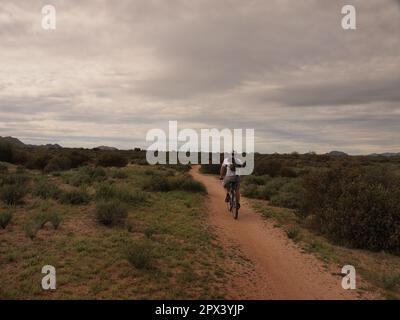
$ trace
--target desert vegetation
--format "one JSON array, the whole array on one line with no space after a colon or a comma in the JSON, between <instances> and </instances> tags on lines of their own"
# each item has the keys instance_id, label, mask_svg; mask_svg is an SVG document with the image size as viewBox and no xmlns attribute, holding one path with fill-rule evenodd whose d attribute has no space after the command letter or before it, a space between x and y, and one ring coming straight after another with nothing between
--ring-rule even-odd
<instances>
[{"instance_id":1,"label":"desert vegetation","mask_svg":"<svg viewBox=\"0 0 400 320\"><path fill-rule=\"evenodd\" d=\"M6 154L1 153L0 172L0 264L2 268L0 298L33 298L38 299L61 298L108 298L135 299L158 298L221 298L225 295L222 264L223 256L205 222L206 213L203 209L205 187L187 175L189 166L144 166L144 153L137 149L129 152L118 151L51 149L38 148L27 151L21 148L1 146ZM57 267L57 290L52 293L40 289L41 267L48 263Z\"/></svg>"},{"instance_id":2,"label":"desert vegetation","mask_svg":"<svg viewBox=\"0 0 400 320\"><path fill-rule=\"evenodd\" d=\"M303 155L296 154L284 155L255 155L255 173L242 179L242 195L254 199L253 204L266 219L274 219L277 226L284 228L287 237L302 245L306 251L314 252L327 262L342 263L352 262L366 279L384 291L387 297L396 298L400 296L400 241L400 157L366 156L339 156L318 155L310 153ZM219 174L219 165L209 165L202 168L203 173Z\"/></svg>"}]
</instances>

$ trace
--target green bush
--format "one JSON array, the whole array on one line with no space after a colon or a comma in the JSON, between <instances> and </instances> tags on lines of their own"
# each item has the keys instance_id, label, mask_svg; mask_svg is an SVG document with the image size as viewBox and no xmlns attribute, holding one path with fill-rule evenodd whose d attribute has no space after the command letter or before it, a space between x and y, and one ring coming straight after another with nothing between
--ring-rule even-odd
<instances>
[{"instance_id":1,"label":"green bush","mask_svg":"<svg viewBox=\"0 0 400 320\"><path fill-rule=\"evenodd\" d=\"M161 176L152 176L150 180L144 185L144 189L150 191L168 192L175 190L179 190L191 192L195 192L206 193L206 189L204 185L200 182L196 181L188 174L182 175L169 177Z\"/></svg>"},{"instance_id":2,"label":"green bush","mask_svg":"<svg viewBox=\"0 0 400 320\"><path fill-rule=\"evenodd\" d=\"M101 183L96 190L96 198L102 200L118 200L127 204L134 205L139 205L147 202L147 196L144 192L136 190L132 190L129 186L117 186L107 183Z\"/></svg>"},{"instance_id":3,"label":"green bush","mask_svg":"<svg viewBox=\"0 0 400 320\"><path fill-rule=\"evenodd\" d=\"M128 176L127 172L120 170L114 170L112 173L112 178L117 179L124 179L128 178Z\"/></svg>"},{"instance_id":4,"label":"green bush","mask_svg":"<svg viewBox=\"0 0 400 320\"><path fill-rule=\"evenodd\" d=\"M26 192L23 186L18 184L14 184L12 185L4 185L4 186L0 188L0 198L5 204L10 205L17 205L21 203L26 194Z\"/></svg>"},{"instance_id":5,"label":"green bush","mask_svg":"<svg viewBox=\"0 0 400 320\"><path fill-rule=\"evenodd\" d=\"M36 239L37 232L39 231L39 227L37 223L36 223L31 219L27 220L24 225L24 230L27 237L29 237L32 241L35 237Z\"/></svg>"},{"instance_id":6,"label":"green bush","mask_svg":"<svg viewBox=\"0 0 400 320\"><path fill-rule=\"evenodd\" d=\"M36 184L33 188L32 194L36 196L41 198L45 200L50 198L57 199L58 199L61 193L61 191L57 185L51 182L41 179Z\"/></svg>"},{"instance_id":7,"label":"green bush","mask_svg":"<svg viewBox=\"0 0 400 320\"><path fill-rule=\"evenodd\" d=\"M338 242L354 247L376 250L386 250L400 253L400 178L387 168L367 168L359 166L341 166L332 169L315 171L304 177L304 187L303 204L301 212L303 216L313 215L316 227L322 232Z\"/></svg>"},{"instance_id":8,"label":"green bush","mask_svg":"<svg viewBox=\"0 0 400 320\"><path fill-rule=\"evenodd\" d=\"M37 150L39 151L34 151L30 154L26 164L27 169L32 169L43 170L48 164L52 157L50 153L46 150Z\"/></svg>"},{"instance_id":9,"label":"green bush","mask_svg":"<svg viewBox=\"0 0 400 320\"><path fill-rule=\"evenodd\" d=\"M153 264L153 259L154 259L152 246L149 241L141 240L143 241L133 242L128 245L126 252L128 261L137 269L150 269Z\"/></svg>"},{"instance_id":10,"label":"green bush","mask_svg":"<svg viewBox=\"0 0 400 320\"><path fill-rule=\"evenodd\" d=\"M258 187L256 184L244 184L241 189L241 194L246 197L253 198L260 198Z\"/></svg>"},{"instance_id":11,"label":"green bush","mask_svg":"<svg viewBox=\"0 0 400 320\"><path fill-rule=\"evenodd\" d=\"M30 239L34 239L36 236L38 231L43 228L46 224L46 223L50 222L55 230L58 229L58 228L62 221L61 215L55 212L50 212L42 211L37 213L36 213L30 217L30 219L25 223L24 227L25 233Z\"/></svg>"},{"instance_id":12,"label":"green bush","mask_svg":"<svg viewBox=\"0 0 400 320\"><path fill-rule=\"evenodd\" d=\"M78 189L63 193L60 198L61 202L61 203L65 204L78 205L86 204L90 202L90 196L85 188L80 188Z\"/></svg>"},{"instance_id":13,"label":"green bush","mask_svg":"<svg viewBox=\"0 0 400 320\"><path fill-rule=\"evenodd\" d=\"M48 220L53 226L53 228L57 230L62 221L62 218L60 214L55 212L54 212L47 214Z\"/></svg>"},{"instance_id":14,"label":"green bush","mask_svg":"<svg viewBox=\"0 0 400 320\"><path fill-rule=\"evenodd\" d=\"M108 167L124 167L128 164L128 160L122 155L116 152L107 152L102 154L101 154L98 159L97 163L99 166Z\"/></svg>"},{"instance_id":15,"label":"green bush","mask_svg":"<svg viewBox=\"0 0 400 320\"><path fill-rule=\"evenodd\" d=\"M58 156L52 158L47 164L44 169L44 172L48 172L46 173L57 171L63 171L71 169L71 162L69 158L65 156L58 155Z\"/></svg>"},{"instance_id":16,"label":"green bush","mask_svg":"<svg viewBox=\"0 0 400 320\"><path fill-rule=\"evenodd\" d=\"M255 175L268 175L272 177L276 177L276 176L280 175L282 167L282 163L281 161L276 159L271 159L273 160L265 160L255 161L254 172Z\"/></svg>"},{"instance_id":17,"label":"green bush","mask_svg":"<svg viewBox=\"0 0 400 320\"><path fill-rule=\"evenodd\" d=\"M120 202L115 200L109 201L102 201L97 203L96 208L96 219L101 223L107 226L110 226L122 223L127 218L128 212L126 205Z\"/></svg>"},{"instance_id":18,"label":"green bush","mask_svg":"<svg viewBox=\"0 0 400 320\"><path fill-rule=\"evenodd\" d=\"M0 227L3 229L5 229L10 222L11 222L13 215L11 212L7 211L3 212L0 212Z\"/></svg>"},{"instance_id":19,"label":"green bush","mask_svg":"<svg viewBox=\"0 0 400 320\"><path fill-rule=\"evenodd\" d=\"M0 176L0 185L17 185L21 187L21 188L25 187L26 183L30 180L30 177L27 175L23 173L4 173L4 174Z\"/></svg>"},{"instance_id":20,"label":"green bush","mask_svg":"<svg viewBox=\"0 0 400 320\"><path fill-rule=\"evenodd\" d=\"M13 156L13 151L12 146L8 143L4 141L0 140L0 161L8 162L12 162Z\"/></svg>"}]
</instances>

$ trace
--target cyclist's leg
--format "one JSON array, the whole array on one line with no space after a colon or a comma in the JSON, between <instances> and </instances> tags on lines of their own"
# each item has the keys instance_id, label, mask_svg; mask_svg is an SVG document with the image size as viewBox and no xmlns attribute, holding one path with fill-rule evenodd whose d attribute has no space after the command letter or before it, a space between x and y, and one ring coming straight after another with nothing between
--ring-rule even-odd
<instances>
[{"instance_id":1,"label":"cyclist's leg","mask_svg":"<svg viewBox=\"0 0 400 320\"><path fill-rule=\"evenodd\" d=\"M225 202L229 202L229 181L227 177L225 176L224 180L223 181L223 186L226 192Z\"/></svg>"},{"instance_id":2,"label":"cyclist's leg","mask_svg":"<svg viewBox=\"0 0 400 320\"><path fill-rule=\"evenodd\" d=\"M240 179L238 176L236 184L236 195L237 203L240 207L240 197L241 199L240 191Z\"/></svg>"}]
</instances>

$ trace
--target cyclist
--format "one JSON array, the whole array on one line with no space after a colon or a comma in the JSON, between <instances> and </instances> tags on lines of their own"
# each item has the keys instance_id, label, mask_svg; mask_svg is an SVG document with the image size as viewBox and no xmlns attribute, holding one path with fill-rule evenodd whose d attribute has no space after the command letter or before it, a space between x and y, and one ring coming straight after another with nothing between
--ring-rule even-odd
<instances>
[{"instance_id":1,"label":"cyclist","mask_svg":"<svg viewBox=\"0 0 400 320\"><path fill-rule=\"evenodd\" d=\"M237 208L240 208L240 168L244 167L246 163L242 163L242 161L235 156L235 152L233 151L230 157L225 158L221 165L220 172L220 180L223 180L223 186L226 191L226 195L225 202L230 202L229 189L229 185L232 181L236 183L236 188Z\"/></svg>"}]
</instances>

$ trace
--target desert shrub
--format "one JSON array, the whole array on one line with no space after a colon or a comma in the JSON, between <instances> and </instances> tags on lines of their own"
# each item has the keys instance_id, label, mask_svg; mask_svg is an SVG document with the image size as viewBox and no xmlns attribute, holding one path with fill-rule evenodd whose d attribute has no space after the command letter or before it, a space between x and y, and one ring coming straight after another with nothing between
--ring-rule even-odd
<instances>
[{"instance_id":1,"label":"desert shrub","mask_svg":"<svg viewBox=\"0 0 400 320\"><path fill-rule=\"evenodd\" d=\"M128 178L128 176L127 172L120 170L114 170L112 173L112 178L119 179L124 179Z\"/></svg>"},{"instance_id":2,"label":"desert shrub","mask_svg":"<svg viewBox=\"0 0 400 320\"><path fill-rule=\"evenodd\" d=\"M161 176L155 175L157 176L152 176L150 180L144 185L144 189L150 191L168 192L175 190L181 190L191 192L195 192L206 193L206 189L204 185L200 182L196 181L189 175L185 174L186 175L181 175L174 177L175 176L169 177Z\"/></svg>"},{"instance_id":3,"label":"desert shrub","mask_svg":"<svg viewBox=\"0 0 400 320\"><path fill-rule=\"evenodd\" d=\"M27 151L20 148L14 147L13 150L12 163L20 165L25 165L29 158L29 155Z\"/></svg>"},{"instance_id":4,"label":"desert shrub","mask_svg":"<svg viewBox=\"0 0 400 320\"><path fill-rule=\"evenodd\" d=\"M22 189L30 179L31 178L27 175L22 173L6 173L2 175L0 179L0 185L16 185L21 186Z\"/></svg>"},{"instance_id":5,"label":"desert shrub","mask_svg":"<svg viewBox=\"0 0 400 320\"><path fill-rule=\"evenodd\" d=\"M268 175L272 177L276 177L276 176L280 175L281 170L282 166L282 162L278 160L274 159L270 160L265 160L255 161L254 172L255 175Z\"/></svg>"},{"instance_id":6,"label":"desert shrub","mask_svg":"<svg viewBox=\"0 0 400 320\"><path fill-rule=\"evenodd\" d=\"M277 193L276 193L270 197L271 203L272 205L282 207L294 209L298 209L302 207L303 195L304 191L301 184L300 180L296 179L288 179L279 189Z\"/></svg>"},{"instance_id":7,"label":"desert shrub","mask_svg":"<svg viewBox=\"0 0 400 320\"><path fill-rule=\"evenodd\" d=\"M13 151L12 147L9 143L0 140L0 161L8 162L12 162L13 156Z\"/></svg>"},{"instance_id":8,"label":"desert shrub","mask_svg":"<svg viewBox=\"0 0 400 320\"><path fill-rule=\"evenodd\" d=\"M48 164L51 159L51 155L48 151L42 150L41 151L37 151L32 153L27 161L26 166L28 169L32 169L43 170Z\"/></svg>"},{"instance_id":9,"label":"desert shrub","mask_svg":"<svg viewBox=\"0 0 400 320\"><path fill-rule=\"evenodd\" d=\"M51 198L56 199L60 197L61 191L58 186L54 183L41 179L43 180L39 180L33 188L33 192L32 190L33 195L34 195L43 199L47 199Z\"/></svg>"},{"instance_id":10,"label":"desert shrub","mask_svg":"<svg viewBox=\"0 0 400 320\"><path fill-rule=\"evenodd\" d=\"M68 178L68 183L69 183L75 186L81 186L87 184L91 184L95 182L99 182L105 180L107 176L106 172L103 168L99 167L87 166L83 166L85 167L80 167L78 171L69 179Z\"/></svg>"},{"instance_id":11,"label":"desert shrub","mask_svg":"<svg viewBox=\"0 0 400 320\"><path fill-rule=\"evenodd\" d=\"M111 200L113 199L118 200L127 204L136 205L145 203L147 201L147 197L145 193L141 191L136 190L132 190L131 188L123 186L117 186L107 183L102 183L97 187L96 192L96 198L103 200Z\"/></svg>"},{"instance_id":12,"label":"desert shrub","mask_svg":"<svg viewBox=\"0 0 400 320\"><path fill-rule=\"evenodd\" d=\"M29 220L25 222L24 226L24 230L27 237L29 237L32 241L35 237L36 239L37 232L39 231L39 227L38 224L33 221L33 219L29 219Z\"/></svg>"},{"instance_id":13,"label":"desert shrub","mask_svg":"<svg viewBox=\"0 0 400 320\"><path fill-rule=\"evenodd\" d=\"M314 215L316 226L319 230L338 242L355 247L373 250L387 250L400 253L400 178L388 169L382 168L367 168L359 166L350 166L346 167L342 166L323 171L315 171L304 177L304 200L301 213L305 216Z\"/></svg>"},{"instance_id":14,"label":"desert shrub","mask_svg":"<svg viewBox=\"0 0 400 320\"><path fill-rule=\"evenodd\" d=\"M5 229L10 222L11 222L13 215L10 211L3 211L5 212L0 212L0 227L3 229Z\"/></svg>"},{"instance_id":15,"label":"desert shrub","mask_svg":"<svg viewBox=\"0 0 400 320\"><path fill-rule=\"evenodd\" d=\"M203 164L202 166L201 164L200 172L203 173L208 174L212 174L219 175L220 173L220 169L221 165L219 164Z\"/></svg>"},{"instance_id":16,"label":"desert shrub","mask_svg":"<svg viewBox=\"0 0 400 320\"><path fill-rule=\"evenodd\" d=\"M128 261L137 269L151 269L154 258L153 252L153 248L151 244L148 240L141 240L143 241L131 242L127 247L126 252Z\"/></svg>"},{"instance_id":17,"label":"desert shrub","mask_svg":"<svg viewBox=\"0 0 400 320\"><path fill-rule=\"evenodd\" d=\"M268 175L262 176L249 175L247 176L243 176L242 179L242 184L248 184L261 185L265 185L265 183L271 179Z\"/></svg>"},{"instance_id":18,"label":"desert shrub","mask_svg":"<svg viewBox=\"0 0 400 320\"><path fill-rule=\"evenodd\" d=\"M76 168L81 166L89 162L90 159L88 155L83 152L82 152L74 150L66 154L70 162L71 168Z\"/></svg>"},{"instance_id":19,"label":"desert shrub","mask_svg":"<svg viewBox=\"0 0 400 320\"><path fill-rule=\"evenodd\" d=\"M241 194L246 197L253 198L259 198L260 196L258 189L258 186L255 184L244 184L241 188Z\"/></svg>"},{"instance_id":20,"label":"desert shrub","mask_svg":"<svg viewBox=\"0 0 400 320\"><path fill-rule=\"evenodd\" d=\"M33 222L35 223L38 228L38 229L42 229L49 220L49 214L46 212L40 212L35 214L34 214L32 218Z\"/></svg>"},{"instance_id":21,"label":"desert shrub","mask_svg":"<svg viewBox=\"0 0 400 320\"><path fill-rule=\"evenodd\" d=\"M30 218L25 224L24 227L26 235L33 240L36 236L38 231L43 228L46 224L46 223L50 222L54 229L57 230L62 221L61 215L58 213L54 212L40 211L40 212L33 214Z\"/></svg>"},{"instance_id":22,"label":"desert shrub","mask_svg":"<svg viewBox=\"0 0 400 320\"><path fill-rule=\"evenodd\" d=\"M260 195L265 199L269 199L274 196L278 194L282 187L290 181L290 179L288 178L284 178L278 177L273 179L272 179L265 184L265 186L261 187Z\"/></svg>"},{"instance_id":23,"label":"desert shrub","mask_svg":"<svg viewBox=\"0 0 400 320\"><path fill-rule=\"evenodd\" d=\"M59 155L60 156L53 157L47 164L44 169L45 173L46 172L63 171L71 169L71 163L69 159L67 157Z\"/></svg>"},{"instance_id":24,"label":"desert shrub","mask_svg":"<svg viewBox=\"0 0 400 320\"><path fill-rule=\"evenodd\" d=\"M61 203L65 204L78 205L86 204L90 202L90 196L85 188L80 188L78 189L63 193L60 198L61 202Z\"/></svg>"},{"instance_id":25,"label":"desert shrub","mask_svg":"<svg viewBox=\"0 0 400 320\"><path fill-rule=\"evenodd\" d=\"M16 205L21 203L23 199L26 194L26 192L23 186L18 184L13 184L11 185L5 185L0 188L0 198L5 204L10 205Z\"/></svg>"},{"instance_id":26,"label":"desert shrub","mask_svg":"<svg viewBox=\"0 0 400 320\"><path fill-rule=\"evenodd\" d=\"M97 163L99 166L108 167L124 167L128 164L128 160L122 155L118 153L114 152L108 152L100 155L98 159Z\"/></svg>"},{"instance_id":27,"label":"desert shrub","mask_svg":"<svg viewBox=\"0 0 400 320\"><path fill-rule=\"evenodd\" d=\"M109 201L101 201L96 204L96 219L101 223L107 226L115 225L121 223L127 218L128 212L126 205L116 200Z\"/></svg>"},{"instance_id":28,"label":"desert shrub","mask_svg":"<svg viewBox=\"0 0 400 320\"><path fill-rule=\"evenodd\" d=\"M52 224L54 229L58 229L58 228L62 221L62 218L60 214L56 212L50 212L52 213L48 213L48 221Z\"/></svg>"},{"instance_id":29,"label":"desert shrub","mask_svg":"<svg viewBox=\"0 0 400 320\"><path fill-rule=\"evenodd\" d=\"M298 176L296 172L297 171L295 171L291 168L287 167L283 167L280 171L280 176L285 177L294 178Z\"/></svg>"}]
</instances>

